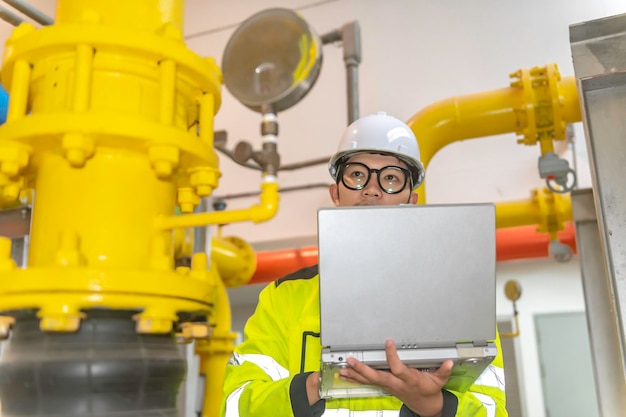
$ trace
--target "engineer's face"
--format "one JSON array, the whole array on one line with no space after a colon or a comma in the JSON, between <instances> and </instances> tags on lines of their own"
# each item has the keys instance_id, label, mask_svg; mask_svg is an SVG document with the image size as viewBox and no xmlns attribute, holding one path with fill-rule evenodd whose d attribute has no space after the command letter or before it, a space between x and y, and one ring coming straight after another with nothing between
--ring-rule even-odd
<instances>
[{"instance_id":1,"label":"engineer's face","mask_svg":"<svg viewBox=\"0 0 626 417\"><path fill-rule=\"evenodd\" d=\"M377 179L377 173L371 172L371 178L363 188L359 190L354 190L346 187L340 178L337 184L331 184L329 189L331 198L335 206L383 205L396 205L406 203L415 204L418 198L417 194L411 191L410 179L402 191L394 194L388 194L382 190ZM379 169L389 166L397 166L403 168L408 169L407 165L394 156L378 154L358 154L348 159L347 164L360 163L371 169Z\"/></svg>"}]
</instances>

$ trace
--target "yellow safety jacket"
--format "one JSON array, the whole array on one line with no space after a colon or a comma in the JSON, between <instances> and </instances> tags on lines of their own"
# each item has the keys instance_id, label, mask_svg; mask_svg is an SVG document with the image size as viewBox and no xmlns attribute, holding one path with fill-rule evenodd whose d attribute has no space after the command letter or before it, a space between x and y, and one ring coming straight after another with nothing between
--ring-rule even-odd
<instances>
[{"instance_id":1,"label":"yellow safety jacket","mask_svg":"<svg viewBox=\"0 0 626 417\"><path fill-rule=\"evenodd\" d=\"M306 377L312 372L320 370L321 357L318 268L314 266L293 273L270 284L261 292L256 310L247 323L244 330L244 341L237 346L226 370L221 415L225 417L296 417L341 416L360 417L414 416L416 415L393 396L369 398L335 399L321 400L313 406L309 406L305 387ZM444 390L444 409L441 417L457 416L461 417L506 417L504 375L499 336L497 333L498 356L466 393L453 392Z\"/></svg>"}]
</instances>

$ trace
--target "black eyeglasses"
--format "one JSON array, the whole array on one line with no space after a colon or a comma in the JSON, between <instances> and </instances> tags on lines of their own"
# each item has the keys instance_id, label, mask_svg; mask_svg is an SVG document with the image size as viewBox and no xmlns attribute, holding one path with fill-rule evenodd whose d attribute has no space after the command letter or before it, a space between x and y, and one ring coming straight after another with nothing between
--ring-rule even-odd
<instances>
[{"instance_id":1,"label":"black eyeglasses","mask_svg":"<svg viewBox=\"0 0 626 417\"><path fill-rule=\"evenodd\" d=\"M355 162L346 164L340 167L339 176L343 185L352 190L361 190L365 188L370 180L372 171L377 174L377 181L381 190L388 194L395 194L404 190L410 177L410 170L396 166L388 166L378 169L370 168L364 164Z\"/></svg>"}]
</instances>

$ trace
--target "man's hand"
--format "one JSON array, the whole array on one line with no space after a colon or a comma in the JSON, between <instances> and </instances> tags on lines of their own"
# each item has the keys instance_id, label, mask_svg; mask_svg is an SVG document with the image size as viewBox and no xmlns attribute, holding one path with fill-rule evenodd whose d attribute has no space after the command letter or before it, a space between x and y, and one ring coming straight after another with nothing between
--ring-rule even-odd
<instances>
[{"instance_id":1,"label":"man's hand","mask_svg":"<svg viewBox=\"0 0 626 417\"><path fill-rule=\"evenodd\" d=\"M386 392L396 397L415 413L424 417L439 417L443 408L443 395L441 391L452 373L453 361L449 360L443 363L439 369L428 372L410 368L403 364L398 356L395 344L392 340L387 340L385 348L390 372L376 370L353 358L347 360L349 366L340 370L340 377L347 381L376 386L383 388Z\"/></svg>"},{"instance_id":2,"label":"man's hand","mask_svg":"<svg viewBox=\"0 0 626 417\"><path fill-rule=\"evenodd\" d=\"M306 382L306 387L307 395L309 402L311 406L320 400L319 390L320 388L320 372L314 372L308 376Z\"/></svg>"}]
</instances>

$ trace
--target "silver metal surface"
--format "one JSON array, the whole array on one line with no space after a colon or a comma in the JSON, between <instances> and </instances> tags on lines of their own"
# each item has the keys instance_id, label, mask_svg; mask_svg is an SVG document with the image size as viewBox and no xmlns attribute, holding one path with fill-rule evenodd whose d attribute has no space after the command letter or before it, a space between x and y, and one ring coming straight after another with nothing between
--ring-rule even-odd
<instances>
[{"instance_id":1,"label":"silver metal surface","mask_svg":"<svg viewBox=\"0 0 626 417\"><path fill-rule=\"evenodd\" d=\"M392 338L399 347L455 346L456 342L464 341L493 340L495 336L495 207L491 204L468 204L464 205L419 205L323 208L318 211L318 239L320 276L321 334L322 345L337 348L381 348L387 338Z\"/></svg>"},{"instance_id":2,"label":"silver metal surface","mask_svg":"<svg viewBox=\"0 0 626 417\"><path fill-rule=\"evenodd\" d=\"M588 320L591 331L607 341L593 341L593 356L601 416L621 415L625 409L626 315L626 187L623 182L626 177L626 52L626 13L570 26L570 39L575 72L577 78L593 184L593 196L598 229L597 240L593 227L586 224L577 225L577 239L586 240L579 247L584 278ZM592 328L599 325L604 331ZM577 209L573 206L575 219Z\"/></svg>"},{"instance_id":3,"label":"silver metal surface","mask_svg":"<svg viewBox=\"0 0 626 417\"><path fill-rule=\"evenodd\" d=\"M21 207L19 208L0 210L0 236L7 237L12 239L17 238L22 238L30 233L31 209L28 207Z\"/></svg>"},{"instance_id":4,"label":"silver metal surface","mask_svg":"<svg viewBox=\"0 0 626 417\"><path fill-rule=\"evenodd\" d=\"M612 416L619 415L620 410L626 410L626 382L624 378L624 369L620 356L620 340L615 313L615 302L610 291L611 287L603 258L600 236L596 219L592 189L576 190L572 195L572 207L576 230L576 239L580 260L590 344L599 409L602 416Z\"/></svg>"},{"instance_id":5,"label":"silver metal surface","mask_svg":"<svg viewBox=\"0 0 626 417\"><path fill-rule=\"evenodd\" d=\"M7 4L34 20L34 21L43 25L50 25L54 23L53 19L48 16L27 2L20 0L2 0Z\"/></svg>"},{"instance_id":6,"label":"silver metal surface","mask_svg":"<svg viewBox=\"0 0 626 417\"><path fill-rule=\"evenodd\" d=\"M0 210L0 236L11 238L11 257L16 263L16 265L21 267L26 265L28 260L29 238L32 209L28 206L10 209Z\"/></svg>"}]
</instances>

